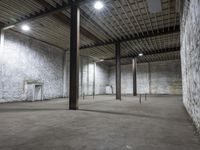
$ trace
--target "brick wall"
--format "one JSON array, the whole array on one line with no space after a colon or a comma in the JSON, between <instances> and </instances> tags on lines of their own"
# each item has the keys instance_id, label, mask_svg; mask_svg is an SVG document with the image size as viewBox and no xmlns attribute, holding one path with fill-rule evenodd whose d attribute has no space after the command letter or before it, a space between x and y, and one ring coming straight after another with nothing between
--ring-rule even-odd
<instances>
[{"instance_id":1,"label":"brick wall","mask_svg":"<svg viewBox=\"0 0 200 150\"><path fill-rule=\"evenodd\" d=\"M188 0L184 0L183 7L183 11L181 21L181 55L183 86L183 101L186 108L188 112L191 116L198 130L200 131L200 0L190 0L190 3Z\"/></svg>"},{"instance_id":2,"label":"brick wall","mask_svg":"<svg viewBox=\"0 0 200 150\"><path fill-rule=\"evenodd\" d=\"M182 94L181 71L181 67L180 60L169 60L171 61L155 62L147 63L137 64L137 91L138 93L157 94ZM122 71L122 93L125 94L132 94L133 92L133 80L132 65L124 65L121 67ZM113 86L115 90L115 67L112 67L110 71L110 75L109 84Z\"/></svg>"}]
</instances>

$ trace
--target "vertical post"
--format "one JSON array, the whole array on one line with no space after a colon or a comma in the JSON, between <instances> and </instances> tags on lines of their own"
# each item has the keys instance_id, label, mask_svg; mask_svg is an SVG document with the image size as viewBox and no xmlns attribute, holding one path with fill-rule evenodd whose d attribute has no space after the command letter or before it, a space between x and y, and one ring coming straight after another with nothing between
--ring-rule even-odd
<instances>
[{"instance_id":1,"label":"vertical post","mask_svg":"<svg viewBox=\"0 0 200 150\"><path fill-rule=\"evenodd\" d=\"M132 61L133 71L133 96L137 96L137 60L135 57Z\"/></svg>"},{"instance_id":2,"label":"vertical post","mask_svg":"<svg viewBox=\"0 0 200 150\"><path fill-rule=\"evenodd\" d=\"M70 37L70 90L69 105L69 109L71 110L75 110L79 109L79 51L80 33L80 12L79 7L76 1L71 1L71 21L70 28L71 26L70 32L71 30Z\"/></svg>"},{"instance_id":3,"label":"vertical post","mask_svg":"<svg viewBox=\"0 0 200 150\"><path fill-rule=\"evenodd\" d=\"M115 45L116 51L116 98L117 100L121 100L121 69L120 54L120 43L116 43Z\"/></svg>"},{"instance_id":4,"label":"vertical post","mask_svg":"<svg viewBox=\"0 0 200 150\"><path fill-rule=\"evenodd\" d=\"M93 66L94 64L93 68L94 66L93 71L93 100L95 96L95 85L96 79L95 81L96 68L96 62L94 62Z\"/></svg>"},{"instance_id":5,"label":"vertical post","mask_svg":"<svg viewBox=\"0 0 200 150\"><path fill-rule=\"evenodd\" d=\"M82 88L84 88L83 85L83 59L81 57L81 65L80 63L81 67L81 96L83 96L84 89Z\"/></svg>"},{"instance_id":6,"label":"vertical post","mask_svg":"<svg viewBox=\"0 0 200 150\"><path fill-rule=\"evenodd\" d=\"M148 68L149 80L149 94L151 94L151 67L149 62L148 64Z\"/></svg>"},{"instance_id":7,"label":"vertical post","mask_svg":"<svg viewBox=\"0 0 200 150\"><path fill-rule=\"evenodd\" d=\"M63 61L63 98L67 96L67 51L64 52Z\"/></svg>"},{"instance_id":8,"label":"vertical post","mask_svg":"<svg viewBox=\"0 0 200 150\"><path fill-rule=\"evenodd\" d=\"M87 87L87 91L85 95L89 95L90 93L89 94L90 81L90 77L89 79L90 75L89 77L90 70L89 72L90 67L89 69L90 61L88 57L87 66L87 84L86 82Z\"/></svg>"},{"instance_id":9,"label":"vertical post","mask_svg":"<svg viewBox=\"0 0 200 150\"><path fill-rule=\"evenodd\" d=\"M139 98L139 102L141 105L142 102L142 98L140 93Z\"/></svg>"}]
</instances>

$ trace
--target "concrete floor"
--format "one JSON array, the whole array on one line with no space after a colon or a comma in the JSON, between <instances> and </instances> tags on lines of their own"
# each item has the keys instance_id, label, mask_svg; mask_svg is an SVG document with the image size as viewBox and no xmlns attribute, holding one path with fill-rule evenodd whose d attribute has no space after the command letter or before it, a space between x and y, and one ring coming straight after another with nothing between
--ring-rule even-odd
<instances>
[{"instance_id":1,"label":"concrete floor","mask_svg":"<svg viewBox=\"0 0 200 150\"><path fill-rule=\"evenodd\" d=\"M80 102L80 111L74 111L66 110L68 107L68 102L64 99L59 99L50 101L29 103L20 103L0 104L0 150L130 150L200 150L200 142L198 137L194 135L194 130L192 123L181 102L181 97L177 96L149 96L146 102L143 98L142 104L139 105L138 98L128 97L129 96L124 97L122 101L116 101L113 96L97 96L93 102L91 97L86 100Z\"/></svg>"}]
</instances>

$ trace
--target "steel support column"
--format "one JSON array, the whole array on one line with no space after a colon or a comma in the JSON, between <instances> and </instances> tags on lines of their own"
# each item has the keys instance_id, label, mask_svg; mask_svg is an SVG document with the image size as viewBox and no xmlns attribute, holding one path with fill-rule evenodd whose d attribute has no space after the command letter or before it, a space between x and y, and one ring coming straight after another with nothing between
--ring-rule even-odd
<instances>
[{"instance_id":1,"label":"steel support column","mask_svg":"<svg viewBox=\"0 0 200 150\"><path fill-rule=\"evenodd\" d=\"M135 57L132 61L133 73L133 96L137 96L137 60Z\"/></svg>"},{"instance_id":2,"label":"steel support column","mask_svg":"<svg viewBox=\"0 0 200 150\"><path fill-rule=\"evenodd\" d=\"M83 82L83 66L84 66L83 62L84 64L83 59L81 59L81 65L80 63L81 67L81 93L80 91L82 98L84 94L82 93L84 93Z\"/></svg>"},{"instance_id":3,"label":"steel support column","mask_svg":"<svg viewBox=\"0 0 200 150\"><path fill-rule=\"evenodd\" d=\"M80 44L79 46L80 40L80 12L78 4L76 1L71 1L71 23L70 43L70 86L69 105L69 109L74 110L80 109L79 108L79 50Z\"/></svg>"},{"instance_id":4,"label":"steel support column","mask_svg":"<svg viewBox=\"0 0 200 150\"><path fill-rule=\"evenodd\" d=\"M149 94L153 93L151 91L151 65L152 64L148 63L148 73L149 77L148 75L149 81Z\"/></svg>"},{"instance_id":5,"label":"steel support column","mask_svg":"<svg viewBox=\"0 0 200 150\"><path fill-rule=\"evenodd\" d=\"M66 97L67 97L67 90L68 92L67 86L68 88L67 83L67 78L68 80L67 75L67 70L68 72L67 68L68 70L67 56L67 51L64 52L63 61L63 98Z\"/></svg>"},{"instance_id":6,"label":"steel support column","mask_svg":"<svg viewBox=\"0 0 200 150\"><path fill-rule=\"evenodd\" d=\"M121 69L120 54L120 43L116 43L115 45L116 51L116 98L117 100L121 100Z\"/></svg>"}]
</instances>

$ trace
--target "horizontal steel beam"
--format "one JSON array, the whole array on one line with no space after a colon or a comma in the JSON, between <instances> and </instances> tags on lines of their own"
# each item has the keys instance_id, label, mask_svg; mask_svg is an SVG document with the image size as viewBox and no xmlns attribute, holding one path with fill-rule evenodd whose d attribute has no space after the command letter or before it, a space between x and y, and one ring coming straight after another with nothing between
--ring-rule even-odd
<instances>
[{"instance_id":1,"label":"horizontal steel beam","mask_svg":"<svg viewBox=\"0 0 200 150\"><path fill-rule=\"evenodd\" d=\"M62 5L57 4L57 6L55 7L51 6L49 3L44 0L36 0L34 1L41 5L45 8L45 11L42 11L42 10L38 13L36 12L32 14L30 14L26 16L20 17L22 18L17 19L17 22L12 24L5 25L4 23L2 26L2 28L7 29L11 28L9 27L14 27L15 25L20 24L24 22L34 21L35 20L46 16L51 15L56 19L65 25L71 26L70 25L70 18L62 13L61 11L66 9L70 7L70 3L68 4L64 2L63 3ZM102 40L98 38L98 37L87 30L83 27L81 25L80 30L81 34L88 38L89 39L93 40L94 42L98 42ZM78 3L81 4L85 3L89 0L79 0ZM85 15L87 14L83 12L84 16ZM94 22L94 21L90 19L90 20ZM0 26L1 28L1 23ZM87 15L86 17L88 17ZM101 31L101 28L100 29Z\"/></svg>"},{"instance_id":2,"label":"horizontal steel beam","mask_svg":"<svg viewBox=\"0 0 200 150\"><path fill-rule=\"evenodd\" d=\"M6 25L4 23L0 22L0 29L1 29Z\"/></svg>"},{"instance_id":3,"label":"horizontal steel beam","mask_svg":"<svg viewBox=\"0 0 200 150\"><path fill-rule=\"evenodd\" d=\"M51 15L57 20L64 25L69 26L70 26L71 19L69 19L71 18L67 16L61 12L59 12ZM80 30L81 34L88 38L89 39L95 42L100 41L101 41L100 38L99 38L90 32L82 26L80 26ZM51 4L50 4L44 0L33 0L45 8L49 8L52 7Z\"/></svg>"},{"instance_id":4,"label":"horizontal steel beam","mask_svg":"<svg viewBox=\"0 0 200 150\"><path fill-rule=\"evenodd\" d=\"M121 37L116 40L117 39L111 39L104 42L97 42L93 44L87 45L85 45L81 46L81 49L91 48L99 46L103 46L113 44L120 42L126 42L140 39L153 37L156 36L167 35L165 34L179 33L180 31L180 26L178 25L174 26L173 26L162 28L152 30L143 32L137 34L131 35L125 37Z\"/></svg>"},{"instance_id":5,"label":"horizontal steel beam","mask_svg":"<svg viewBox=\"0 0 200 150\"><path fill-rule=\"evenodd\" d=\"M91 23L103 33L111 38L113 36L109 35L109 34L105 29L100 26L102 25L100 25L95 21L97 20L92 19L84 10L80 8L81 14L83 16L86 18L88 18Z\"/></svg>"},{"instance_id":6,"label":"horizontal steel beam","mask_svg":"<svg viewBox=\"0 0 200 150\"><path fill-rule=\"evenodd\" d=\"M162 54L172 52L176 52L180 51L180 47L175 47L171 48L168 48L155 50L151 50L147 52L145 51L146 52L142 52L144 56L147 56L157 54ZM138 57L138 55L134 55L130 56L122 56L121 59L132 59ZM104 61L108 61L115 60L115 58L106 58L108 59L104 59Z\"/></svg>"},{"instance_id":7,"label":"horizontal steel beam","mask_svg":"<svg viewBox=\"0 0 200 150\"><path fill-rule=\"evenodd\" d=\"M46 8L46 10L42 11L44 10L40 10L40 12L35 12L31 14L29 14L18 19L16 19L18 20L14 23L7 24L6 26L3 27L7 28L14 25L21 24L21 23L33 21L40 18L45 17L49 15L51 15L64 10L71 7L71 3L67 3L63 1L61 5L58 4L58 2L56 7L51 6L51 7ZM87 2L89 2L89 0L77 0L77 4L80 4L81 5Z\"/></svg>"}]
</instances>

